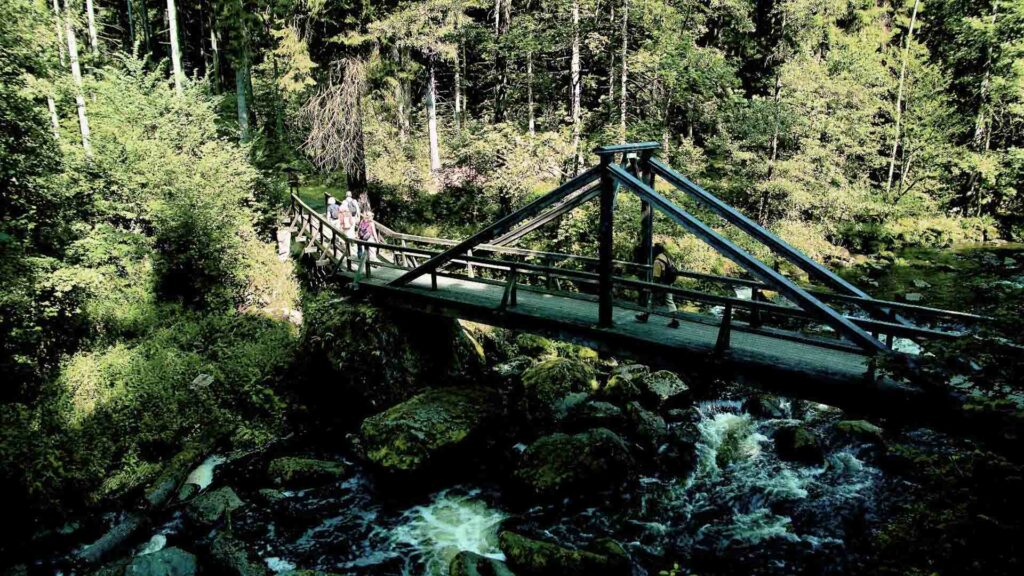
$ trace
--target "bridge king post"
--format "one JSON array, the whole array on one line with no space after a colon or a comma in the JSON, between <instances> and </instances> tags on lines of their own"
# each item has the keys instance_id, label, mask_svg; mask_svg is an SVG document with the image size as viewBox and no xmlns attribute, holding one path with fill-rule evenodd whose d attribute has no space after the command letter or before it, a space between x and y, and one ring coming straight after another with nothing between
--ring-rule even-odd
<instances>
[{"instance_id":1,"label":"bridge king post","mask_svg":"<svg viewBox=\"0 0 1024 576\"><path fill-rule=\"evenodd\" d=\"M613 222L615 187L609 168L615 154L600 154L600 200L599 243L599 311L598 326L606 328L612 326L613 306Z\"/></svg>"},{"instance_id":2,"label":"bridge king post","mask_svg":"<svg viewBox=\"0 0 1024 576\"><path fill-rule=\"evenodd\" d=\"M653 263L653 209L650 203L641 198L641 218L639 252L639 262L647 267L640 278L648 283L653 280L651 267ZM643 150L640 154L639 168L641 180L654 190L654 173L649 163L654 150ZM652 294L647 289L640 292L639 305L646 307L649 303Z\"/></svg>"}]
</instances>

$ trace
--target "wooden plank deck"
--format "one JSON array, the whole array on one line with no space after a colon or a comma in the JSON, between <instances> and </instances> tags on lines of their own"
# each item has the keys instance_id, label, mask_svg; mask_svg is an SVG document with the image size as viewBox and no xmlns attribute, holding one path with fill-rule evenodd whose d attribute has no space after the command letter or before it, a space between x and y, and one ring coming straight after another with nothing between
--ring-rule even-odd
<instances>
[{"instance_id":1,"label":"wooden plank deck","mask_svg":"<svg viewBox=\"0 0 1024 576\"><path fill-rule=\"evenodd\" d=\"M714 321L680 320L679 329L668 328L666 318L652 315L648 323L637 322L631 309L615 307L611 328L597 327L598 305L596 301L519 289L516 305L500 309L504 287L467 279L438 276L436 290L432 289L429 275L417 278L400 288L387 284L406 270L374 267L370 279L360 278L357 289L383 305L534 332L579 343L616 356L631 357L654 366L685 371L711 372L724 378L735 376L767 389L849 408L877 412L901 411L920 398L922 390L907 385L869 377L869 357L859 353L733 329L729 349L721 354L714 354L719 328ZM341 275L351 282L355 274L342 270Z\"/></svg>"}]
</instances>

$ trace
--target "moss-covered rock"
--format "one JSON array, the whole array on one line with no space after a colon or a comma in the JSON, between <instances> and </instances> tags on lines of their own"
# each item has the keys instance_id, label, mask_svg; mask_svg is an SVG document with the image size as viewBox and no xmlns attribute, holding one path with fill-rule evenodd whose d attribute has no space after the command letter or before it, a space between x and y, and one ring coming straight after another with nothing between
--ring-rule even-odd
<instances>
[{"instance_id":1,"label":"moss-covered rock","mask_svg":"<svg viewBox=\"0 0 1024 576\"><path fill-rule=\"evenodd\" d=\"M779 419L787 417L787 411L783 401L775 396L763 394L756 394L745 401L743 405L743 410L756 417L770 419Z\"/></svg>"},{"instance_id":2,"label":"moss-covered rock","mask_svg":"<svg viewBox=\"0 0 1024 576\"><path fill-rule=\"evenodd\" d=\"M644 377L642 381L645 400L648 405L658 409L682 406L689 400L690 388L677 374L664 370L660 370Z\"/></svg>"},{"instance_id":3,"label":"moss-covered rock","mask_svg":"<svg viewBox=\"0 0 1024 576\"><path fill-rule=\"evenodd\" d=\"M365 419L361 427L361 435L367 458L376 465L389 472L409 472L421 469L435 459L450 454L480 437L499 412L498 396L490 390L479 388L442 388L429 390L383 412Z\"/></svg>"},{"instance_id":4,"label":"moss-covered rock","mask_svg":"<svg viewBox=\"0 0 1024 576\"><path fill-rule=\"evenodd\" d=\"M316 384L302 390L311 405L329 406L333 413L343 409L345 413L371 413L410 398L438 379L469 382L483 368L478 347L457 321L405 311L395 311L345 300L325 291L305 303L305 320L302 333L302 350L309 357L302 363L315 373L307 379ZM336 400L339 396L345 399L345 406L339 406Z\"/></svg>"},{"instance_id":5,"label":"moss-covered rock","mask_svg":"<svg viewBox=\"0 0 1024 576\"><path fill-rule=\"evenodd\" d=\"M491 558L469 551L461 551L451 561L449 567L449 576L515 576L502 561Z\"/></svg>"},{"instance_id":6,"label":"moss-covered rock","mask_svg":"<svg viewBox=\"0 0 1024 576\"><path fill-rule=\"evenodd\" d=\"M506 530L499 535L500 548L505 555L507 564L518 576L625 576L631 573L628 559L619 553L621 547L614 553L606 545L603 549L606 553L570 549L551 543L533 539Z\"/></svg>"},{"instance_id":7,"label":"moss-covered rock","mask_svg":"<svg viewBox=\"0 0 1024 576\"><path fill-rule=\"evenodd\" d=\"M560 421L561 426L566 430L577 432L599 427L607 428L613 430L620 430L624 428L625 420L623 412L619 407L607 402L596 400L589 400L577 404L567 411L564 417Z\"/></svg>"},{"instance_id":8,"label":"moss-covered rock","mask_svg":"<svg viewBox=\"0 0 1024 576\"><path fill-rule=\"evenodd\" d=\"M347 473L347 469L344 464L337 462L298 457L281 457L271 461L267 468L268 475L276 484L291 488L307 487L343 479Z\"/></svg>"},{"instance_id":9,"label":"moss-covered rock","mask_svg":"<svg viewBox=\"0 0 1024 576\"><path fill-rule=\"evenodd\" d=\"M193 499L186 508L186 518L194 524L203 527L211 526L218 522L227 514L246 505L230 487L224 487L201 494Z\"/></svg>"},{"instance_id":10,"label":"moss-covered rock","mask_svg":"<svg viewBox=\"0 0 1024 576\"><path fill-rule=\"evenodd\" d=\"M229 534L220 532L214 539L210 547L210 557L213 564L217 569L217 573L232 576L265 576L269 572L266 566L258 561L247 549L243 543Z\"/></svg>"},{"instance_id":11,"label":"moss-covered rock","mask_svg":"<svg viewBox=\"0 0 1024 576\"><path fill-rule=\"evenodd\" d=\"M136 556L124 570L124 576L194 576L198 570L198 564L194 555L179 548L169 547L150 554Z\"/></svg>"},{"instance_id":12,"label":"moss-covered rock","mask_svg":"<svg viewBox=\"0 0 1024 576\"><path fill-rule=\"evenodd\" d=\"M557 352L556 347L554 342L546 338L537 335L526 333L521 333L516 336L515 343L521 355L537 358L542 358L556 356Z\"/></svg>"},{"instance_id":13,"label":"moss-covered rock","mask_svg":"<svg viewBox=\"0 0 1024 576\"><path fill-rule=\"evenodd\" d=\"M627 404L624 411L628 424L628 430L627 435L647 452L653 454L665 440L668 430L665 421L658 415L642 407L639 402L634 401Z\"/></svg>"},{"instance_id":14,"label":"moss-covered rock","mask_svg":"<svg viewBox=\"0 0 1024 576\"><path fill-rule=\"evenodd\" d=\"M640 399L644 394L644 379L650 375L649 367L638 364L625 364L614 368L604 386L600 388L599 394L610 401L620 403Z\"/></svg>"},{"instance_id":15,"label":"moss-covered rock","mask_svg":"<svg viewBox=\"0 0 1024 576\"><path fill-rule=\"evenodd\" d=\"M797 425L783 427L777 430L774 435L775 446L780 457L784 459L812 464L818 464L824 461L824 453L820 440L814 431L804 426Z\"/></svg>"},{"instance_id":16,"label":"moss-covered rock","mask_svg":"<svg viewBox=\"0 0 1024 576\"><path fill-rule=\"evenodd\" d=\"M848 437L861 441L879 444L883 442L884 432L882 428L865 420L844 420L836 423L835 426L836 431Z\"/></svg>"},{"instance_id":17,"label":"moss-covered rock","mask_svg":"<svg viewBox=\"0 0 1024 576\"><path fill-rule=\"evenodd\" d=\"M542 497L558 497L566 495L586 495L614 489L634 476L634 462L626 444L616 433L604 428L597 428L573 435L558 433L542 437L536 441L524 451L522 464L516 473L516 478L531 492Z\"/></svg>"},{"instance_id":18,"label":"moss-covered rock","mask_svg":"<svg viewBox=\"0 0 1024 576\"><path fill-rule=\"evenodd\" d=\"M556 404L571 393L592 392L597 386L596 374L589 365L578 360L562 358L550 358L527 369L522 376L523 392L526 412L533 419L542 420L551 418L554 414Z\"/></svg>"}]
</instances>

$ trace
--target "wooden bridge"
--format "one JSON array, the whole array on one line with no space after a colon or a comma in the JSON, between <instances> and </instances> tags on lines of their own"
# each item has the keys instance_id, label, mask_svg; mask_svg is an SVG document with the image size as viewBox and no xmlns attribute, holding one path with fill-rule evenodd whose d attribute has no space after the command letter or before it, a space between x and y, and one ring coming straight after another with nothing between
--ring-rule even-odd
<instances>
[{"instance_id":1,"label":"wooden bridge","mask_svg":"<svg viewBox=\"0 0 1024 576\"><path fill-rule=\"evenodd\" d=\"M382 304L549 335L618 355L629 355L658 366L687 370L707 368L751 376L774 389L843 406L898 411L909 401L918 402L925 393L911 383L878 376L874 365L879 352L903 356L893 344L959 338L969 326L985 318L970 314L872 298L665 164L654 155L658 143L641 143L597 148L600 164L461 241L399 233L377 222L378 242L349 239L318 212L293 194L289 222L298 242L337 278ZM748 277L720 276L680 270L681 281L669 287L652 281L653 217L658 212L745 270ZM523 237L590 201L600 203L597 257L531 250L514 246ZM769 249L776 257L802 269L817 287L797 284L655 190L656 177ZM637 194L642 205L637 261L614 260L612 237L618 194ZM670 313L643 305L657 292L670 292L685 310ZM638 322L635 313L650 310L648 322ZM681 324L676 329L666 325L673 317Z\"/></svg>"}]
</instances>

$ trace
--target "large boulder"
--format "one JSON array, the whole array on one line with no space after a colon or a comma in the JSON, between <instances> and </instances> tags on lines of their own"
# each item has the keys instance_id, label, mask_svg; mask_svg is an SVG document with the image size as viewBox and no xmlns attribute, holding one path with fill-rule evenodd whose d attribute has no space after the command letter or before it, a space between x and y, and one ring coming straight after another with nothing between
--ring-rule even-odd
<instances>
[{"instance_id":1,"label":"large boulder","mask_svg":"<svg viewBox=\"0 0 1024 576\"><path fill-rule=\"evenodd\" d=\"M201 527L207 527L216 524L226 515L246 505L229 486L201 494L193 499L186 508L185 513L187 519L194 524Z\"/></svg>"},{"instance_id":2,"label":"large boulder","mask_svg":"<svg viewBox=\"0 0 1024 576\"><path fill-rule=\"evenodd\" d=\"M634 462L626 444L616 433L604 428L598 428L573 435L555 433L538 439L524 451L522 464L515 477L533 493L542 497L559 497L567 495L586 495L613 489L634 476Z\"/></svg>"},{"instance_id":3,"label":"large boulder","mask_svg":"<svg viewBox=\"0 0 1024 576\"><path fill-rule=\"evenodd\" d=\"M622 430L625 426L625 419L622 409L608 402L597 400L588 399L574 404L567 409L559 421L560 427L564 430L578 432L600 427L616 430Z\"/></svg>"},{"instance_id":4,"label":"large boulder","mask_svg":"<svg viewBox=\"0 0 1024 576\"><path fill-rule=\"evenodd\" d=\"M756 417L768 419L780 419L788 417L788 412L784 402L779 398L771 395L761 394L756 394L745 401L743 405L743 410Z\"/></svg>"},{"instance_id":5,"label":"large boulder","mask_svg":"<svg viewBox=\"0 0 1024 576\"><path fill-rule=\"evenodd\" d=\"M627 436L635 442L647 452L655 453L665 440L668 433L667 425L661 416L642 407L639 402L634 401L628 403L625 407L625 413L628 424Z\"/></svg>"},{"instance_id":6,"label":"large boulder","mask_svg":"<svg viewBox=\"0 0 1024 576\"><path fill-rule=\"evenodd\" d=\"M650 374L650 369L646 366L639 364L627 364L617 366L613 369L607 381L599 391L599 395L613 402L622 403L639 399L644 395L644 381Z\"/></svg>"},{"instance_id":7,"label":"large boulder","mask_svg":"<svg viewBox=\"0 0 1024 576\"><path fill-rule=\"evenodd\" d=\"M124 576L193 576L197 573L198 567L196 557L192 554L176 547L169 547L150 554L136 556L125 568Z\"/></svg>"},{"instance_id":8,"label":"large boulder","mask_svg":"<svg viewBox=\"0 0 1024 576\"><path fill-rule=\"evenodd\" d=\"M506 558L507 565L519 576L626 576L631 573L628 558L620 546L616 549L607 544L594 551L570 549L551 543L533 539L510 531L504 531L499 536L499 545Z\"/></svg>"},{"instance_id":9,"label":"large boulder","mask_svg":"<svg viewBox=\"0 0 1024 576\"><path fill-rule=\"evenodd\" d=\"M367 458L385 471L399 473L420 470L428 464L480 439L500 410L498 398L494 392L483 388L440 388L427 391L389 409L364 420L361 427L361 436Z\"/></svg>"},{"instance_id":10,"label":"large boulder","mask_svg":"<svg viewBox=\"0 0 1024 576\"><path fill-rule=\"evenodd\" d=\"M273 460L269 463L267 471L270 478L278 485L290 488L301 488L323 484L342 479L346 476L347 472L345 465L339 462L297 457L281 457Z\"/></svg>"},{"instance_id":11,"label":"large boulder","mask_svg":"<svg viewBox=\"0 0 1024 576\"><path fill-rule=\"evenodd\" d=\"M865 420L844 420L836 423L835 426L836 431L845 436L856 440L870 443L881 444L884 439L884 432L882 428Z\"/></svg>"},{"instance_id":12,"label":"large boulder","mask_svg":"<svg viewBox=\"0 0 1024 576\"><path fill-rule=\"evenodd\" d=\"M266 566L257 559L248 551L243 543L227 533L220 533L214 539L210 547L210 557L219 574L230 576L266 576L269 572Z\"/></svg>"},{"instance_id":13,"label":"large boulder","mask_svg":"<svg viewBox=\"0 0 1024 576\"><path fill-rule=\"evenodd\" d=\"M322 406L333 415L345 416L375 412L409 398L440 379L457 382L473 380L483 368L482 350L457 321L434 316L380 308L339 298L336 294L323 293L306 304L301 349L310 356L303 363L313 372L307 380L313 384L301 389L310 406Z\"/></svg>"},{"instance_id":14,"label":"large boulder","mask_svg":"<svg viewBox=\"0 0 1024 576\"><path fill-rule=\"evenodd\" d=\"M552 357L557 355L557 350L554 342L548 339L537 335L526 333L521 333L516 336L515 341L516 346L520 354L531 357L536 358Z\"/></svg>"},{"instance_id":15,"label":"large boulder","mask_svg":"<svg viewBox=\"0 0 1024 576\"><path fill-rule=\"evenodd\" d=\"M596 374L589 365L579 360L554 357L541 362L527 369L522 376L523 392L527 414L534 420L547 420L553 416L560 401L570 394L593 391L597 386Z\"/></svg>"},{"instance_id":16,"label":"large boulder","mask_svg":"<svg viewBox=\"0 0 1024 576\"><path fill-rule=\"evenodd\" d=\"M461 551L451 561L449 567L449 576L515 576L502 561L491 558L469 551Z\"/></svg>"},{"instance_id":17,"label":"large boulder","mask_svg":"<svg viewBox=\"0 0 1024 576\"><path fill-rule=\"evenodd\" d=\"M677 374L664 370L660 370L644 377L642 381L645 400L648 405L658 409L682 406L689 398L690 389Z\"/></svg>"},{"instance_id":18,"label":"large boulder","mask_svg":"<svg viewBox=\"0 0 1024 576\"><path fill-rule=\"evenodd\" d=\"M812 430L802 425L780 427L774 434L774 440L777 451L780 457L787 460L801 462L809 464L821 464L824 460L824 452L818 435Z\"/></svg>"}]
</instances>

